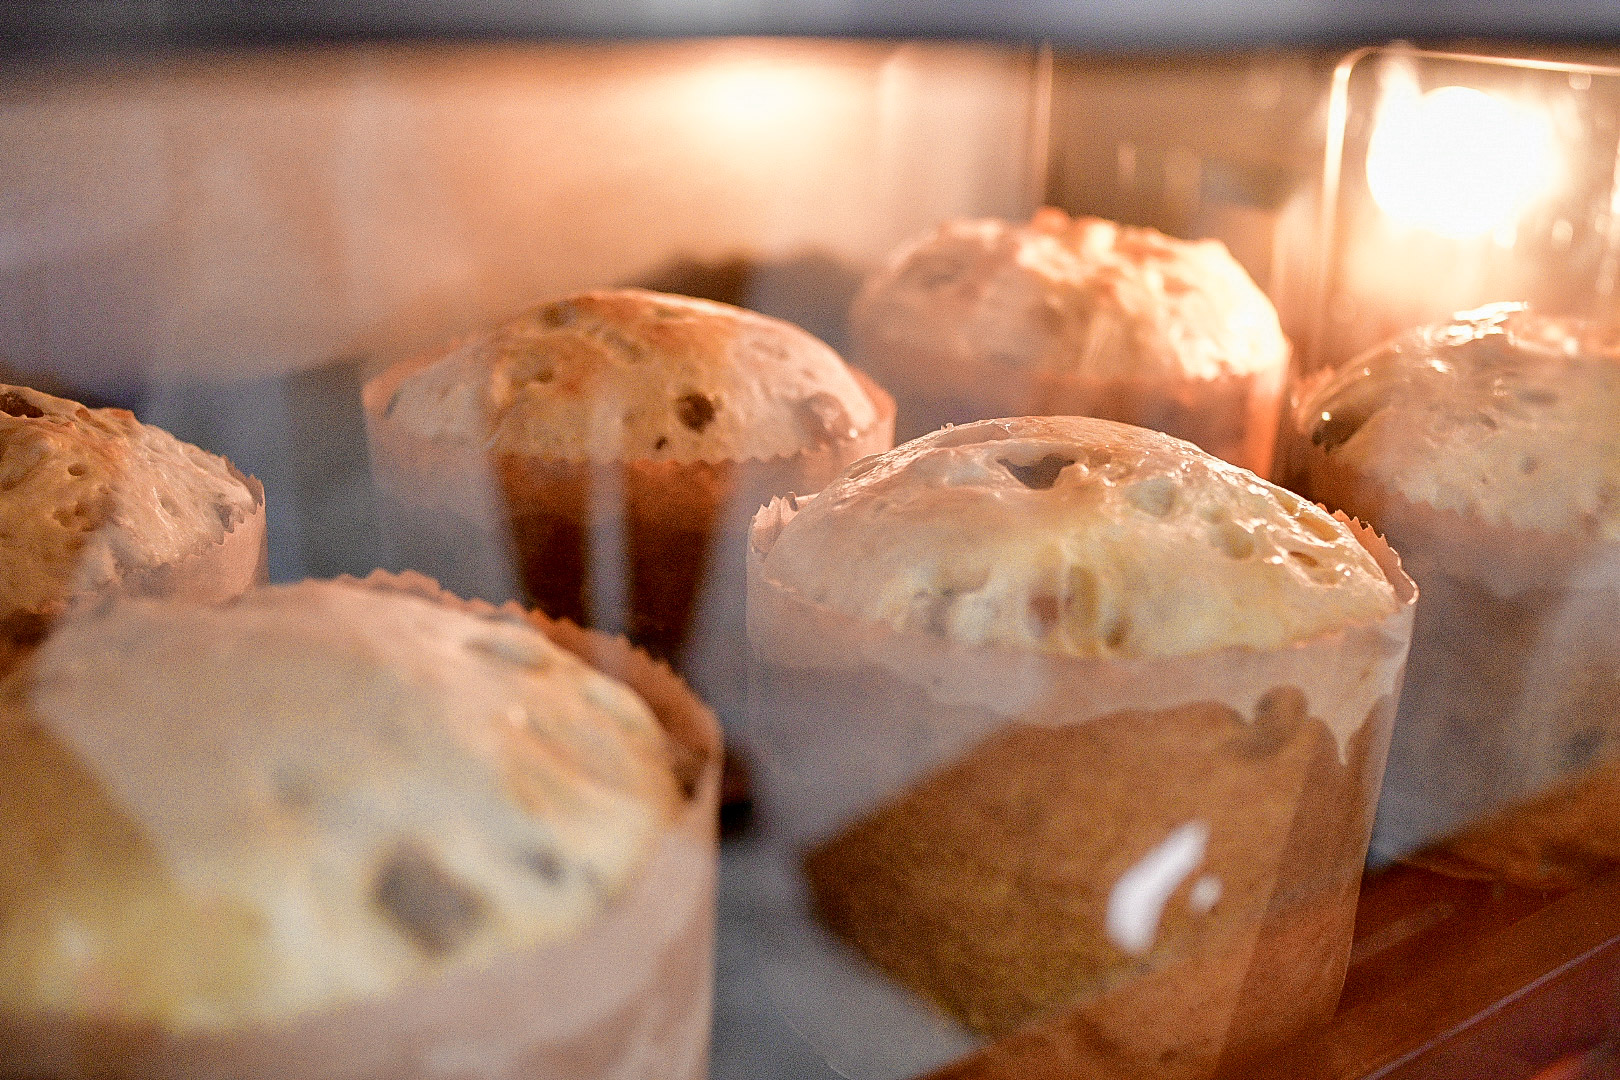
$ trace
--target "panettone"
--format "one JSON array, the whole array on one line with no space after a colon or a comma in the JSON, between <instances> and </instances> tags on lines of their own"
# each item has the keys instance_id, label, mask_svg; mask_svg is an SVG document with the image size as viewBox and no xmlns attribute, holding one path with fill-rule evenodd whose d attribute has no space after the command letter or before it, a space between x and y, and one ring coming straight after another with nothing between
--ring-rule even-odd
<instances>
[{"instance_id":1,"label":"panettone","mask_svg":"<svg viewBox=\"0 0 1620 1080\"><path fill-rule=\"evenodd\" d=\"M82 1010L205 1030L280 1018L381 992L449 962L467 963L576 934L624 889L682 803L675 747L636 694L570 655L528 624L449 609L418 597L330 581L261 589L217 609L150 599L121 603L101 617L67 622L5 687L8 783L0 797L7 916L0 949L0 1008Z\"/></svg>"},{"instance_id":2,"label":"panettone","mask_svg":"<svg viewBox=\"0 0 1620 1080\"><path fill-rule=\"evenodd\" d=\"M0 386L0 641L0 671L11 656L40 637L53 619L83 600L123 594L178 594L221 600L252 585L263 572L265 533L264 490L224 460L139 421L125 409L95 409L19 386Z\"/></svg>"},{"instance_id":3,"label":"panettone","mask_svg":"<svg viewBox=\"0 0 1620 1080\"><path fill-rule=\"evenodd\" d=\"M382 578L267 587L220 606L134 598L67 621L0 685L0 736L9 775L0 799L0 1069L48 1075L164 1076L184 1067L222 1075L441 1076L445 1061L491 1056L560 1077L650 1076L631 1067L659 1039L674 1075L698 1075L707 1033L717 754L712 720L667 672L611 642L443 596L429 582ZM652 698L594 667L577 653L600 653ZM576 1036L599 1028L612 1052L584 1051Z\"/></svg>"},{"instance_id":4,"label":"panettone","mask_svg":"<svg viewBox=\"0 0 1620 1080\"><path fill-rule=\"evenodd\" d=\"M855 357L899 399L901 437L914 437L941 425L1007 415L1094 415L1164 430L1262 474L1266 473L1290 351L1272 304L1218 240L1185 242L1158 232L1044 208L1026 225L991 219L950 221L899 248L865 284L850 312Z\"/></svg>"},{"instance_id":5,"label":"panettone","mask_svg":"<svg viewBox=\"0 0 1620 1080\"><path fill-rule=\"evenodd\" d=\"M789 859L801 863L814 916L886 973L994 1042L982 1052L1007 1076L1068 1076L1083 1063L1123 1075L1199 1076L1330 1015L1346 965L1356 896L1415 597L1390 550L1365 530L1168 435L1090 417L1035 417L952 426L854 466L814 498L776 502L756 519L749 580L749 633L755 656L748 725L762 746L761 805Z\"/></svg>"},{"instance_id":6,"label":"panettone","mask_svg":"<svg viewBox=\"0 0 1620 1080\"><path fill-rule=\"evenodd\" d=\"M1045 417L982 422L936 432L860 464L803 507L762 564L764 574L819 604L900 630L934 631L967 643L991 643L1077 655L1181 655L1232 646L1275 648L1352 621L1382 617L1397 605L1389 581L1347 528L1316 506L1172 438L1108 421Z\"/></svg>"},{"instance_id":7,"label":"panettone","mask_svg":"<svg viewBox=\"0 0 1620 1080\"><path fill-rule=\"evenodd\" d=\"M582 294L539 307L462 344L398 382L383 410L402 427L428 439L491 447L497 452L571 461L738 461L791 455L870 428L876 416L874 402L836 353L817 338L788 323L739 308L703 300L634 288Z\"/></svg>"},{"instance_id":8,"label":"panettone","mask_svg":"<svg viewBox=\"0 0 1620 1080\"><path fill-rule=\"evenodd\" d=\"M1497 304L1412 331L1316 379L1302 390L1290 427L1288 454L1295 489L1367 521L1386 534L1423 592L1374 843L1384 856L1400 855L1499 811L1504 815L1467 841L1471 858L1515 878L1559 877L1620 845L1620 838L1596 834L1573 796L1587 770L1613 767L1620 750L1620 487L1620 350L1599 325L1543 315L1520 304ZM1511 807L1550 796L1522 837L1516 834ZM1500 857L1492 860L1486 833L1501 837Z\"/></svg>"},{"instance_id":9,"label":"panettone","mask_svg":"<svg viewBox=\"0 0 1620 1080\"><path fill-rule=\"evenodd\" d=\"M444 352L397 365L367 384L365 401L373 467L401 563L456 584L461 591L496 600L517 593L554 616L625 633L632 641L676 665L726 720L741 710L745 534L753 512L774 496L817 490L855 459L892 446L893 403L884 392L812 335L791 324L727 305L633 288L583 293L538 308Z\"/></svg>"}]
</instances>

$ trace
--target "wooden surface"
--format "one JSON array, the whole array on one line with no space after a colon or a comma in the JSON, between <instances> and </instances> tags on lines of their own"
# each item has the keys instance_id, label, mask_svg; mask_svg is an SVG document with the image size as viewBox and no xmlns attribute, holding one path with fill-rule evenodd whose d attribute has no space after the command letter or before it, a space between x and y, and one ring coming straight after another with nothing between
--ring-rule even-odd
<instances>
[{"instance_id":1,"label":"wooden surface","mask_svg":"<svg viewBox=\"0 0 1620 1080\"><path fill-rule=\"evenodd\" d=\"M1250 1080L1517 1080L1620 1076L1614 1066L1583 1055L1620 1032L1620 869L1576 889L1538 890L1450 877L1413 866L1400 865L1368 878L1363 887L1349 975L1332 1025L1273 1058L1228 1070L1225 1076Z\"/></svg>"}]
</instances>

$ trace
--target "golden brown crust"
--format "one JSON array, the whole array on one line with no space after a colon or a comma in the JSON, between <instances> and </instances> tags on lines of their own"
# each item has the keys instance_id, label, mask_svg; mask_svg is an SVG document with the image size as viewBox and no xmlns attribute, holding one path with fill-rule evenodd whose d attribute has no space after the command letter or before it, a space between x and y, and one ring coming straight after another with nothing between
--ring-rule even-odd
<instances>
[{"instance_id":1,"label":"golden brown crust","mask_svg":"<svg viewBox=\"0 0 1620 1080\"><path fill-rule=\"evenodd\" d=\"M490 446L500 453L582 462L655 461L733 461L797 454L866 429L874 420L873 403L833 349L795 325L730 305L639 289L613 289L578 294L527 312L414 366L394 383L382 410L392 421L421 438L469 446Z\"/></svg>"},{"instance_id":2,"label":"golden brown crust","mask_svg":"<svg viewBox=\"0 0 1620 1080\"><path fill-rule=\"evenodd\" d=\"M119 597L177 598L209 602L226 601L268 580L268 541L265 494L261 481L225 462L231 473L247 490L253 500L241 519L233 523L218 540L200 539L175 561L126 570L96 590L41 605L0 612L0 676L4 674L43 640L54 623L77 609L88 609Z\"/></svg>"},{"instance_id":3,"label":"golden brown crust","mask_svg":"<svg viewBox=\"0 0 1620 1080\"><path fill-rule=\"evenodd\" d=\"M1415 329L1333 370L1323 371L1301 388L1293 420L1300 434L1335 464L1411 501L1499 525L1620 541L1620 430L1613 419L1620 410L1620 358L1610 332L1599 324L1540 315L1523 304L1503 303L1460 314L1448 321Z\"/></svg>"},{"instance_id":4,"label":"golden brown crust","mask_svg":"<svg viewBox=\"0 0 1620 1080\"><path fill-rule=\"evenodd\" d=\"M139 421L125 409L93 409L23 387L0 386L0 538L7 558L0 560L0 610L44 612L81 596L117 593L124 579L155 573L216 544L262 507L262 496L228 462Z\"/></svg>"},{"instance_id":5,"label":"golden brown crust","mask_svg":"<svg viewBox=\"0 0 1620 1080\"><path fill-rule=\"evenodd\" d=\"M992 420L941 430L855 466L800 508L773 545L762 569L773 581L847 614L904 629L925 629L969 643L996 643L1060 654L1136 656L1193 654L1235 645L1266 649L1310 638L1346 622L1379 617L1397 607L1391 584L1347 528L1314 505L1160 432L1092 418L1060 416Z\"/></svg>"}]
</instances>

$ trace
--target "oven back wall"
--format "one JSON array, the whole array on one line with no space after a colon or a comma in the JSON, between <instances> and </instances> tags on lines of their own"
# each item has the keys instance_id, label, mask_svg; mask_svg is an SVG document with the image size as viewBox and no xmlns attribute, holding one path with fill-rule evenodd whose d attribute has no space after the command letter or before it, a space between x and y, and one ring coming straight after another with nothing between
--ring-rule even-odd
<instances>
[{"instance_id":1,"label":"oven back wall","mask_svg":"<svg viewBox=\"0 0 1620 1080\"><path fill-rule=\"evenodd\" d=\"M90 389L155 375L234 379L315 367L341 356L409 351L563 291L689 273L740 256L768 264L817 257L858 272L901 237L947 215L1026 213L1031 195L1032 56L1025 52L946 46L738 41L596 46L350 48L125 62L109 72L74 66L32 75L13 71L0 86L0 297L0 357L25 373L46 371Z\"/></svg>"},{"instance_id":2,"label":"oven back wall","mask_svg":"<svg viewBox=\"0 0 1620 1080\"><path fill-rule=\"evenodd\" d=\"M96 402L121 404L259 475L270 493L273 578L364 571L389 560L378 542L357 395L368 371L561 293L629 282L726 299L790 318L841 346L844 312L861 274L894 243L946 216L1028 214L1037 185L1034 53L1009 49L880 43L723 41L589 45L349 47L90 62L0 73L0 377Z\"/></svg>"}]
</instances>

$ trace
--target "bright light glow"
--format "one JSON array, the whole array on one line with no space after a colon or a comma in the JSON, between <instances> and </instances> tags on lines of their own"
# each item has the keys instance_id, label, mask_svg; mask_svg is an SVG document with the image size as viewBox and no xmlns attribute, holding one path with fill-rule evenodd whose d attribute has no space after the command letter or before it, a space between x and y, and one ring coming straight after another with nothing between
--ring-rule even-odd
<instances>
[{"instance_id":1,"label":"bright light glow","mask_svg":"<svg viewBox=\"0 0 1620 1080\"><path fill-rule=\"evenodd\" d=\"M705 124L730 136L753 137L775 131L787 134L820 104L825 86L818 85L815 69L770 58L729 58L716 61L694 72L688 91L691 114Z\"/></svg>"},{"instance_id":2,"label":"bright light glow","mask_svg":"<svg viewBox=\"0 0 1620 1080\"><path fill-rule=\"evenodd\" d=\"M1545 112L1473 89L1451 85L1419 95L1413 85L1396 85L1385 97L1367 153L1367 181L1376 204L1394 221L1455 238L1478 236L1512 226L1529 206L1549 190L1555 177L1557 148L1551 119Z\"/></svg>"}]
</instances>

